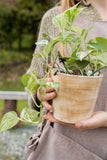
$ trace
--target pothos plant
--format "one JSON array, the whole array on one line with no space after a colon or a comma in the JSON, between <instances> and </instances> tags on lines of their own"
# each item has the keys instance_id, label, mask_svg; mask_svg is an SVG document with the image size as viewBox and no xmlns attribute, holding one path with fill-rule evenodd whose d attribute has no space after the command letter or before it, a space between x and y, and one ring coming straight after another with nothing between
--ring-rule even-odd
<instances>
[{"instance_id":1,"label":"pothos plant","mask_svg":"<svg viewBox=\"0 0 107 160\"><path fill-rule=\"evenodd\" d=\"M45 75L42 79L38 79L36 71L32 71L31 74L26 74L22 76L22 82L24 86L25 86L27 91L31 96L36 106L40 108L40 112L30 109L26 108L22 110L22 111L19 118L16 113L16 112L13 111L6 113L1 121L0 127L0 131L4 131L9 129L16 125L20 120L23 122L31 124L37 124L42 122L42 104L45 93L43 90L43 86L46 90L47 87L52 87L57 91L59 84L59 82L46 82L45 80L46 78L49 74L56 63L56 59L58 58L63 65L64 68L60 68L58 64L56 65L58 66L56 70L60 72L63 72L67 74L78 74L82 76L96 76L100 75L100 72L102 69L107 67L107 39L106 39L102 37L96 37L86 42L86 40L88 33L94 26L89 27L91 28L86 29L80 28L76 26L73 26L73 22L77 17L83 10L85 8L77 8L77 4L75 6L69 9L53 18L52 22L56 26L60 28L60 33L56 36L58 37L53 37L44 33L43 35L45 38L50 37L51 41L45 40L36 43L36 45L40 46L44 46L42 53L36 53L32 56L34 56L37 58L43 58L45 62L46 65L45 70ZM42 95L41 101L39 106L35 100L33 95L37 90L40 86L41 89ZM59 45L62 44L66 48L67 56L65 57L61 56L61 54L59 50ZM53 59L53 64L51 67L49 66L48 61L48 56L50 52ZM50 67L49 71L47 67Z\"/></svg>"}]
</instances>

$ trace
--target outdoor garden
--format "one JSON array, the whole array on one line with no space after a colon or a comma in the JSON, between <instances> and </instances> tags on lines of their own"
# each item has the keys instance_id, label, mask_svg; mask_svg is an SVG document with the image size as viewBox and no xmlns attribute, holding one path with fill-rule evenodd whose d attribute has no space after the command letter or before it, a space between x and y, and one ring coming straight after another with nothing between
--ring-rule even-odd
<instances>
[{"instance_id":1,"label":"outdoor garden","mask_svg":"<svg viewBox=\"0 0 107 160\"><path fill-rule=\"evenodd\" d=\"M35 42L37 39L39 28L40 22L43 15L48 9L54 5L55 1L49 0L30 0L32 1L26 0L1 0L0 3L0 91L24 91L24 87L21 82L21 78L24 73L26 73L26 72L30 65L35 46ZM24 148L27 141L30 136L36 131L36 127L35 126L23 125L23 123L21 128L17 128L4 132L0 133L0 160L24 160L25 158ZM23 108L28 107L28 105L27 100L21 100L17 101L17 110L20 112ZM0 120L2 116L2 111L4 107L4 100L0 100Z\"/></svg>"}]
</instances>

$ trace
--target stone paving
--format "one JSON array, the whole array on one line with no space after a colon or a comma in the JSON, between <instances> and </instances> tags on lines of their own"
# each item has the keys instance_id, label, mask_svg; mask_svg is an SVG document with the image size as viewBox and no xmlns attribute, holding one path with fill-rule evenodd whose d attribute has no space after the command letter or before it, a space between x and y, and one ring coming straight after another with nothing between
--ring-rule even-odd
<instances>
[{"instance_id":1,"label":"stone paving","mask_svg":"<svg viewBox=\"0 0 107 160\"><path fill-rule=\"evenodd\" d=\"M0 160L25 160L25 146L27 142L30 137L31 136L36 132L37 128L37 126L27 125L23 125L23 127L21 128L16 129L12 129L8 131L0 133Z\"/></svg>"}]
</instances>

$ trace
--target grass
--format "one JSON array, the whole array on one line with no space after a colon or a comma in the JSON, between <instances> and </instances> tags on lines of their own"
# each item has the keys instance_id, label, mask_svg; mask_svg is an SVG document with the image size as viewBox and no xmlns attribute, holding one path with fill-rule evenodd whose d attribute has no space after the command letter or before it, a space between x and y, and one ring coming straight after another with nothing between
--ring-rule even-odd
<instances>
[{"instance_id":1,"label":"grass","mask_svg":"<svg viewBox=\"0 0 107 160\"><path fill-rule=\"evenodd\" d=\"M22 83L21 82L21 78L20 76L19 80L15 81L12 82L10 78L7 78L7 80L1 81L0 84L0 90L5 91L24 91L25 90Z\"/></svg>"}]
</instances>

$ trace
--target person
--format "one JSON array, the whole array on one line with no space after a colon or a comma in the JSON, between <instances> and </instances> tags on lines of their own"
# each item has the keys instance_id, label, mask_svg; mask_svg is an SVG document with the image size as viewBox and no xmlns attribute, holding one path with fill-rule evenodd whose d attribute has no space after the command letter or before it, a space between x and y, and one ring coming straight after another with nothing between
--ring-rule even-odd
<instances>
[{"instance_id":1,"label":"person","mask_svg":"<svg viewBox=\"0 0 107 160\"><path fill-rule=\"evenodd\" d=\"M96 104L95 110L93 114L89 119L83 120L78 121L75 125L64 123L63 124L59 121L55 119L52 112L52 106L50 102L56 95L56 91L52 88L47 88L46 94L43 101L43 108L46 108L49 112L43 116L44 120L43 123L38 126L38 131L31 137L26 146L26 160L107 160L107 148L106 150L107 142L107 79L107 71L105 68L103 71L104 77ZM90 31L90 35L88 36L88 40L97 37L103 37L107 38L107 30L106 32L107 24L107 0L81 0L79 7L84 6L88 6L78 17L75 21L73 25L84 28L88 28L93 25L94 25L93 29ZM52 24L52 18L70 7L79 2L78 1L72 0L61 0L61 6L56 6L45 13L42 20L39 34L38 41L42 40L43 38L42 34L44 33L49 34L53 36L56 36L58 32L58 28ZM31 73L32 70L36 70L39 78L42 78L45 74L44 67L45 69L45 64L42 58L37 58L33 57L31 65L27 73ZM38 104L41 99L41 95L40 88L34 96ZM39 109L34 104L30 96L28 100L30 107L39 111ZM37 46L34 53L41 53L42 47ZM51 77L47 77L46 80L48 81L52 81ZM51 55L49 58L49 62L51 62Z\"/></svg>"}]
</instances>

